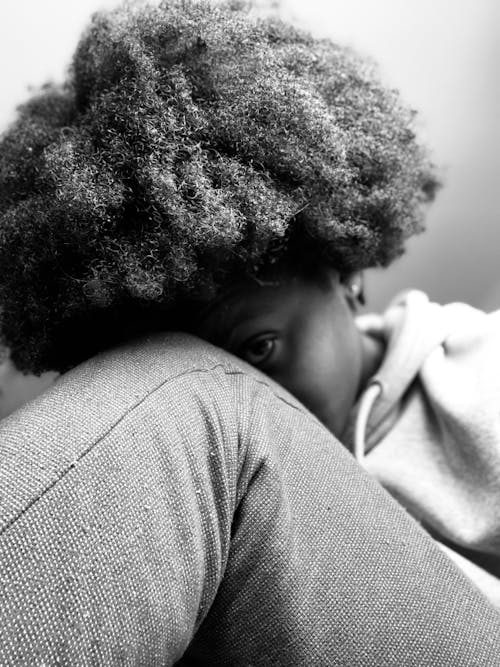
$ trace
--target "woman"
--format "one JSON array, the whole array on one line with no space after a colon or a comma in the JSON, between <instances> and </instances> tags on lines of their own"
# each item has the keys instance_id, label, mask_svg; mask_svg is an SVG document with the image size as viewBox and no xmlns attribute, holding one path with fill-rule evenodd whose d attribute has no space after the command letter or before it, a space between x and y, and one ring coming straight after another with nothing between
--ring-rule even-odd
<instances>
[{"instance_id":1,"label":"woman","mask_svg":"<svg viewBox=\"0 0 500 667\"><path fill-rule=\"evenodd\" d=\"M321 423L284 389L224 352L183 334L153 333L189 324L237 271L259 278L263 260L271 265L285 247L309 244L350 271L361 264L386 263L401 251L404 239L421 225L422 205L431 198L437 184L431 166L409 129L409 115L352 54L274 21L255 22L238 8L179 1L152 8L124 8L96 17L79 45L68 82L62 89L48 89L23 107L19 121L3 139L1 154L0 293L3 337L21 370L69 369L47 393L0 424L2 490L0 552L2 579L0 658L1 664L57 664L402 665L499 664L498 614L436 548L427 536L364 474Z\"/></svg>"}]
</instances>

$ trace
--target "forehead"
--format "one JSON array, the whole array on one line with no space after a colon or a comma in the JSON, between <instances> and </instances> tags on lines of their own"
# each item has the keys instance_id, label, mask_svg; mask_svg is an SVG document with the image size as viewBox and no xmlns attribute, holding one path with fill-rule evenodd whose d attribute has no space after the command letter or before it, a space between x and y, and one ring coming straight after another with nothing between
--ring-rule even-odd
<instances>
[{"instance_id":1,"label":"forehead","mask_svg":"<svg viewBox=\"0 0 500 667\"><path fill-rule=\"evenodd\" d=\"M248 283L243 285L236 286L209 306L201 319L199 333L223 345L226 338L237 328L252 323L257 324L268 320L271 316L277 320L284 319L297 312L301 312L306 316L308 310L317 307L318 303L329 298L328 290L311 281L295 277L290 277L285 280L271 284Z\"/></svg>"},{"instance_id":2,"label":"forehead","mask_svg":"<svg viewBox=\"0 0 500 667\"><path fill-rule=\"evenodd\" d=\"M228 329L245 319L252 319L260 315L275 312L280 302L295 291L294 287L288 284L277 283L272 285L261 285L254 283L249 283L236 286L230 289L208 306L201 319L201 328L213 330Z\"/></svg>"}]
</instances>

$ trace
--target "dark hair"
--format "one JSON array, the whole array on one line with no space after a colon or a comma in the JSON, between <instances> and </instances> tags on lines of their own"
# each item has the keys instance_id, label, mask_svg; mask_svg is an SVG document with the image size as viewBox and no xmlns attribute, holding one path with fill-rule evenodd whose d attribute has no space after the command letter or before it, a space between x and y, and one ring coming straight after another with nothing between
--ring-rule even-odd
<instances>
[{"instance_id":1,"label":"dark hair","mask_svg":"<svg viewBox=\"0 0 500 667\"><path fill-rule=\"evenodd\" d=\"M111 12L96 14L78 46L66 82L60 86L46 86L19 109L19 117L0 142L0 292L2 337L19 369L40 372L47 369L65 370L118 340L142 332L180 326L174 314L182 300L209 300L220 288L239 277L253 275L291 251L306 253L345 272L386 264L402 252L405 239L422 228L423 205L433 198L437 185L433 167L414 137L413 112L401 106L396 92L382 87L371 64L328 40L319 40L274 18L258 19L239 4L216 5L195 0L169 0L158 7L125 5Z\"/></svg>"}]
</instances>

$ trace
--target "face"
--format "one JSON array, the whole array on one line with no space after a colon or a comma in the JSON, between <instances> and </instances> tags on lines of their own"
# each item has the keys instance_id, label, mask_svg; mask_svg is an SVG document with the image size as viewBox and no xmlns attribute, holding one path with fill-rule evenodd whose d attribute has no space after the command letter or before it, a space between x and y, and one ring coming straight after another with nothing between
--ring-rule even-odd
<instances>
[{"instance_id":1,"label":"face","mask_svg":"<svg viewBox=\"0 0 500 667\"><path fill-rule=\"evenodd\" d=\"M198 335L236 355L264 372L285 387L305 405L337 436L342 433L350 410L356 399L362 375L363 355L361 336L355 325L352 302L336 273L332 272L324 284L296 277L269 285L247 283L234 289L224 298L209 308L197 330Z\"/></svg>"}]
</instances>

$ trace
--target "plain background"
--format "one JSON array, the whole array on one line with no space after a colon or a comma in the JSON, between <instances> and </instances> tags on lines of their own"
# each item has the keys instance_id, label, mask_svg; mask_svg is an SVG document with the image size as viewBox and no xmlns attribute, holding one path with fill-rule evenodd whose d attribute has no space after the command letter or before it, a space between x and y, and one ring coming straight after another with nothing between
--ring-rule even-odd
<instances>
[{"instance_id":1,"label":"plain background","mask_svg":"<svg viewBox=\"0 0 500 667\"><path fill-rule=\"evenodd\" d=\"M378 61L383 78L388 85L399 88L405 101L419 112L421 137L432 147L434 160L441 167L445 185L428 215L428 232L410 241L407 254L388 270L369 272L367 278L368 308L380 311L401 288L414 287L423 289L439 302L463 300L488 310L500 307L500 227L498 223L497 203L500 184L500 76L500 3L496 0L256 0L260 4L279 5L284 16L320 34L351 45ZM0 132L13 120L15 107L29 94L29 86L37 86L47 80L61 80L82 29L93 11L116 5L114 0L0 0L0 53L2 93L0 97ZM26 385L13 380L9 374L10 386L16 397ZM26 392L37 391L35 382ZM0 416L4 412L0 395Z\"/></svg>"}]
</instances>

